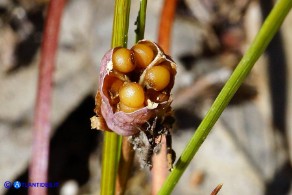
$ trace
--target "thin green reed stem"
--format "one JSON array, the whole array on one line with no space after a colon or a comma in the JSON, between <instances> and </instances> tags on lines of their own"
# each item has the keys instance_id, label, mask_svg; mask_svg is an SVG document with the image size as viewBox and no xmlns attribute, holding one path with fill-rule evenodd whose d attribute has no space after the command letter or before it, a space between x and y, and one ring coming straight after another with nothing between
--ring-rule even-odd
<instances>
[{"instance_id":1,"label":"thin green reed stem","mask_svg":"<svg viewBox=\"0 0 292 195\"><path fill-rule=\"evenodd\" d=\"M121 148L121 136L118 135L112 132L105 132L104 135L103 156L102 163L101 188L101 195L110 195L115 194L116 175L118 166ZM113 24L112 37L112 41L111 46L112 48L120 46L125 47L127 46L128 35L129 19L130 8L131 0L115 0L115 8Z\"/></svg>"},{"instance_id":2,"label":"thin green reed stem","mask_svg":"<svg viewBox=\"0 0 292 195\"><path fill-rule=\"evenodd\" d=\"M133 164L135 153L134 149L133 151L133 145L128 142L127 137L124 137L122 141L121 153L118 170L116 184L116 194L122 195L125 194L126 189L128 181L132 171ZM144 38L145 25L146 13L147 0L140 0L140 7L138 15L135 23L137 27L135 31L136 35L136 42Z\"/></svg>"},{"instance_id":3,"label":"thin green reed stem","mask_svg":"<svg viewBox=\"0 0 292 195\"><path fill-rule=\"evenodd\" d=\"M137 29L135 30L136 36L136 42L138 42L138 41L143 39L144 37L145 27L146 17L147 1L148 0L141 0L140 2L140 6L139 13L137 17L136 23L135 24L137 25Z\"/></svg>"},{"instance_id":4,"label":"thin green reed stem","mask_svg":"<svg viewBox=\"0 0 292 195\"><path fill-rule=\"evenodd\" d=\"M115 3L115 9L113 25L112 42L111 47L112 45L112 48L120 46L125 47L127 46L128 37L129 19L130 10L131 0L116 0Z\"/></svg>"},{"instance_id":5,"label":"thin green reed stem","mask_svg":"<svg viewBox=\"0 0 292 195\"><path fill-rule=\"evenodd\" d=\"M292 5L292 0L279 0L276 4L271 12L265 21L262 27L255 38L252 44L245 54L235 70L223 88L203 120L184 150L174 168L174 169L168 177L160 191L159 194L163 195L170 194L199 148L206 138L217 120L239 87L251 70L254 64L264 51L271 40L276 33L279 29L283 21L290 10Z\"/></svg>"}]
</instances>

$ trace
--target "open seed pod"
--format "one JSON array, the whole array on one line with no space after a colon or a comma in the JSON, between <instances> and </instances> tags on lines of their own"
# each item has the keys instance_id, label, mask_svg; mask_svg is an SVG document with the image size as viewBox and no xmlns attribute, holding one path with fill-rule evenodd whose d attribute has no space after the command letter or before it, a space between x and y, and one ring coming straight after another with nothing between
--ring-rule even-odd
<instances>
[{"instance_id":1,"label":"open seed pod","mask_svg":"<svg viewBox=\"0 0 292 195\"><path fill-rule=\"evenodd\" d=\"M163 116L165 112L168 112L171 102L171 98L170 93L173 86L176 72L176 65L170 57L166 55L156 43L146 40L142 40L135 45L130 49L120 47L109 50L103 57L101 62L99 82L99 88L96 97L96 105L95 112L97 116L91 118L92 124L92 128L103 130L113 131L120 135L127 136L137 134L140 130L144 130L142 125L150 119L156 116Z\"/></svg>"}]
</instances>

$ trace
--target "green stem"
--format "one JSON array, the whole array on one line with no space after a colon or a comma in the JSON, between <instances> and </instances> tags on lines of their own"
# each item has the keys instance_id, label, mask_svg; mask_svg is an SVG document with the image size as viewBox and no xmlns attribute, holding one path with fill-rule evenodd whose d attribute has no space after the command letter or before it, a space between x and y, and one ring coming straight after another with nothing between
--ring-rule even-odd
<instances>
[{"instance_id":1,"label":"green stem","mask_svg":"<svg viewBox=\"0 0 292 195\"><path fill-rule=\"evenodd\" d=\"M271 40L279 29L282 23L286 16L289 12L292 6L292 0L279 0L276 4L264 23L262 27L255 38L252 44L245 54L237 67L227 82L211 107L193 136L190 140L182 154L178 160L173 170L165 182L159 193L164 195L166 194L170 194L199 148L206 138L214 125L229 102L237 90L251 70L254 64L264 51Z\"/></svg>"},{"instance_id":2,"label":"green stem","mask_svg":"<svg viewBox=\"0 0 292 195\"><path fill-rule=\"evenodd\" d=\"M125 47L127 46L128 37L129 19L130 10L131 0L116 0L115 3L115 9L113 25L112 44L111 43L112 48L120 46Z\"/></svg>"},{"instance_id":3,"label":"green stem","mask_svg":"<svg viewBox=\"0 0 292 195\"><path fill-rule=\"evenodd\" d=\"M141 0L140 2L140 6L139 13L137 17L137 19L135 24L137 25L137 29L135 30L136 34L136 42L138 42L138 41L143 39L144 37L145 26L146 16L147 0Z\"/></svg>"},{"instance_id":4,"label":"green stem","mask_svg":"<svg viewBox=\"0 0 292 195\"><path fill-rule=\"evenodd\" d=\"M104 195L108 195L115 194L116 175L118 166L121 148L121 136L118 135L112 132L105 132L104 135L103 156L102 163L101 188L101 192L100 194ZM131 0L115 0L115 11L114 13L112 41L111 46L112 48L120 46L125 47L127 46L128 34L129 20L130 8Z\"/></svg>"},{"instance_id":5,"label":"green stem","mask_svg":"<svg viewBox=\"0 0 292 195\"><path fill-rule=\"evenodd\" d=\"M101 194L114 194L115 192L115 182L117 169L119 160L120 152L120 136L114 133L110 132L105 132L104 135L103 153L102 164L101 186Z\"/></svg>"},{"instance_id":6,"label":"green stem","mask_svg":"<svg viewBox=\"0 0 292 195\"><path fill-rule=\"evenodd\" d=\"M125 194L126 188L132 169L134 158L135 152L133 149L133 145L129 143L127 137L124 137L122 141L121 153L118 170L116 185L116 194L122 195ZM135 30L136 36L136 42L144 38L145 24L146 16L147 0L141 0L140 3L140 7L138 15L135 24L137 25L137 29Z\"/></svg>"}]
</instances>

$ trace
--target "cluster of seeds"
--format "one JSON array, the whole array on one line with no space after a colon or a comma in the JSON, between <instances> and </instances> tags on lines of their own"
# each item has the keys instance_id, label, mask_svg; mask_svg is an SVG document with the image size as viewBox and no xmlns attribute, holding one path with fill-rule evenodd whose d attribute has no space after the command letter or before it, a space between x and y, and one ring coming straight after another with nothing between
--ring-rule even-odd
<instances>
[{"instance_id":1,"label":"cluster of seeds","mask_svg":"<svg viewBox=\"0 0 292 195\"><path fill-rule=\"evenodd\" d=\"M161 57L160 48L149 41L142 41L133 46L131 49L123 48L114 48L112 55L112 68L108 85L106 90L112 107L117 111L122 111L126 113L131 113L144 107L148 106L149 102L158 104L169 100L170 92L171 88L172 88L176 71L172 64L172 61L166 58Z\"/></svg>"},{"instance_id":2,"label":"cluster of seeds","mask_svg":"<svg viewBox=\"0 0 292 195\"><path fill-rule=\"evenodd\" d=\"M170 93L173 86L176 72L176 65L169 56L166 55L158 45L153 42L146 40L142 40L135 45L130 49L120 47L109 50L104 56L101 61L99 80L99 88L97 92L95 100L96 106L94 110L97 115L91 118L92 128L109 131L113 131L122 136L129 136L129 140L133 145L133 147L136 151L142 167L146 166L151 167L152 165L151 161L152 155L158 153L161 143L162 136L166 136L167 154L170 169L175 158L175 154L171 147L171 136L170 132L173 122Z\"/></svg>"},{"instance_id":3,"label":"cluster of seeds","mask_svg":"<svg viewBox=\"0 0 292 195\"><path fill-rule=\"evenodd\" d=\"M135 135L140 131L144 131L143 125L155 117L165 117L166 113L171 112L170 106L171 102L170 93L173 86L176 73L176 65L170 57L166 55L160 47L154 42L146 40L142 40L129 49L120 47L114 48L108 51L101 60L99 79L99 88L97 92L95 101L96 105L95 109L96 117L92 117L92 127L98 129L113 131L120 135L127 136Z\"/></svg>"}]
</instances>

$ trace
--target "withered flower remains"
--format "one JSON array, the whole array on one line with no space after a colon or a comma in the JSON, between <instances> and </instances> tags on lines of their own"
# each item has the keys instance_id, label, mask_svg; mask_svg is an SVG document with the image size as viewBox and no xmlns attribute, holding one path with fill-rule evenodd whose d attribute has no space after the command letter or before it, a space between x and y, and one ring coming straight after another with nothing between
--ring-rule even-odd
<instances>
[{"instance_id":1,"label":"withered flower remains","mask_svg":"<svg viewBox=\"0 0 292 195\"><path fill-rule=\"evenodd\" d=\"M171 98L170 93L173 86L176 73L176 65L170 57L166 55L160 47L156 43L146 40L142 40L135 45L130 49L120 47L109 50L102 59L100 68L99 87L95 98L96 106L94 110L97 116L91 117L92 127L100 130L111 131L123 136L131 136L129 140L134 144L134 149L143 153L144 157L142 157L145 164L151 166L150 158L156 151L160 143L159 138L164 134L169 135L170 124L164 125L165 121L170 121L165 119L171 117ZM152 152L145 154L145 149ZM146 141L141 138L141 136L146 138Z\"/></svg>"}]
</instances>

